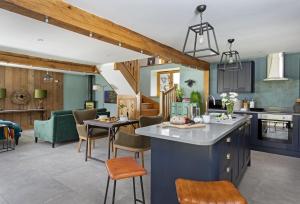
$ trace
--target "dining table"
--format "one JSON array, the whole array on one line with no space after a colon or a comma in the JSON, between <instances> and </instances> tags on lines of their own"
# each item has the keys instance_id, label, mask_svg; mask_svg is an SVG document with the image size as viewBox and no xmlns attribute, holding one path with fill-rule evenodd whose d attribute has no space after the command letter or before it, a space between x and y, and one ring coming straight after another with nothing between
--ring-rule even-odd
<instances>
[{"instance_id":1,"label":"dining table","mask_svg":"<svg viewBox=\"0 0 300 204\"><path fill-rule=\"evenodd\" d=\"M134 126L139 124L139 120L134 120L136 119L131 120L121 121L120 120L111 122L112 121L101 121L97 119L93 119L95 120L87 120L83 121L87 128L88 133L88 137L87 139L92 136L92 133L94 128L98 128L107 129L108 131L108 159L110 159L111 149L110 147L112 146L112 152L113 150L113 145L115 138L115 136L122 126L123 127L128 126L132 126L135 130L136 126ZM89 159L87 158L92 159L100 162L105 163L105 161L97 158L92 157L92 155L88 156L88 141L86 144L85 159L86 162Z\"/></svg>"}]
</instances>

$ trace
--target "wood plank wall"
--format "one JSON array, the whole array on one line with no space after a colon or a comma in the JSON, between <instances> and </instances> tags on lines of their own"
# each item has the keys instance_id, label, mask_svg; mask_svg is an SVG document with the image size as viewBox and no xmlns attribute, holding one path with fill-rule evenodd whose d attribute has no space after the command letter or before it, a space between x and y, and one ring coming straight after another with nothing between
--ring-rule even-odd
<instances>
[{"instance_id":1,"label":"wood plank wall","mask_svg":"<svg viewBox=\"0 0 300 204\"><path fill-rule=\"evenodd\" d=\"M0 102L4 105L4 110L12 109L23 110L29 109L33 109L37 108L37 101L33 98L34 94L34 89L47 89L47 97L44 101L44 108L47 109L47 113L45 114L44 118L49 118L51 111L55 110L59 110L63 109L63 73L49 72L58 82L52 81L54 82L47 83L43 81L43 77L46 73L45 71L31 70L28 69L14 68L0 66L0 88L6 88L7 92L5 100ZM13 121L20 124L23 129L29 129L33 128L33 122L35 119L40 120L41 117L39 113L33 113L31 117L29 113L13 114L1 114L0 119ZM11 102L11 95L14 91L24 89L28 91L31 95L31 99L28 105L16 105Z\"/></svg>"}]
</instances>

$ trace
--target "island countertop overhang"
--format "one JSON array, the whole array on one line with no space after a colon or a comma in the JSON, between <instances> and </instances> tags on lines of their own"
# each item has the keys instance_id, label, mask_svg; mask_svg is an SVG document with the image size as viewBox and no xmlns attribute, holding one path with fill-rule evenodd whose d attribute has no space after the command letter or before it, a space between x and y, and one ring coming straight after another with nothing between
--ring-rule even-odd
<instances>
[{"instance_id":1,"label":"island countertop overhang","mask_svg":"<svg viewBox=\"0 0 300 204\"><path fill-rule=\"evenodd\" d=\"M250 116L244 115L238 115L237 121L233 125L211 123L202 128L181 129L170 127L164 128L160 126L156 125L149 126L147 127L139 128L135 130L136 134L147 136L153 138L177 142L185 143L195 145L204 146L208 146L213 145L239 127L249 120Z\"/></svg>"}]
</instances>

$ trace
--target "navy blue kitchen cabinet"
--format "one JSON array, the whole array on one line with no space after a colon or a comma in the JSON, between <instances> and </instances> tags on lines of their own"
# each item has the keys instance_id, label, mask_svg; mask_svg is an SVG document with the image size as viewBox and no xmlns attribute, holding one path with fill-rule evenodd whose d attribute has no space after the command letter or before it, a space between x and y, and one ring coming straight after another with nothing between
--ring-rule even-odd
<instances>
[{"instance_id":1,"label":"navy blue kitchen cabinet","mask_svg":"<svg viewBox=\"0 0 300 204\"><path fill-rule=\"evenodd\" d=\"M208 181L227 180L232 182L236 185L238 185L243 176L243 175L247 168L247 164L250 164L249 143L248 145L251 125L249 120L239 126L220 140L212 145L205 145L201 146L156 138L151 138L151 203L156 204L171 204L178 203L176 193L175 183L176 179L181 178L203 181Z\"/></svg>"},{"instance_id":2,"label":"navy blue kitchen cabinet","mask_svg":"<svg viewBox=\"0 0 300 204\"><path fill-rule=\"evenodd\" d=\"M248 165L250 165L250 136L251 126L249 121L234 131L224 139L218 143L221 154L219 161L220 166L219 167L220 172L219 173L219 180L228 180L232 182L237 185L240 181Z\"/></svg>"},{"instance_id":3,"label":"navy blue kitchen cabinet","mask_svg":"<svg viewBox=\"0 0 300 204\"><path fill-rule=\"evenodd\" d=\"M255 66L254 60L249 62L242 62L242 69L240 70L226 70L226 71L218 69L217 78L217 92L220 93L228 92L232 91L240 93L250 93L254 91ZM218 67L220 66L219 64Z\"/></svg>"}]
</instances>

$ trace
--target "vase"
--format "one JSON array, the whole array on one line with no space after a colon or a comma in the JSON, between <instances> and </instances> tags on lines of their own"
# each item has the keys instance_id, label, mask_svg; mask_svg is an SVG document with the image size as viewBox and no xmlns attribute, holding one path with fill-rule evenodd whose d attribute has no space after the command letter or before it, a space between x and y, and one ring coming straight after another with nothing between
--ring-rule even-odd
<instances>
[{"instance_id":1,"label":"vase","mask_svg":"<svg viewBox=\"0 0 300 204\"><path fill-rule=\"evenodd\" d=\"M228 104L226 104L227 115L230 116L234 113L233 112L234 104L232 103Z\"/></svg>"}]
</instances>

